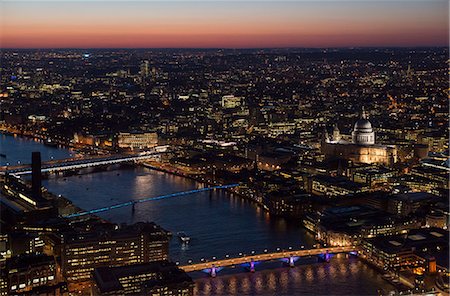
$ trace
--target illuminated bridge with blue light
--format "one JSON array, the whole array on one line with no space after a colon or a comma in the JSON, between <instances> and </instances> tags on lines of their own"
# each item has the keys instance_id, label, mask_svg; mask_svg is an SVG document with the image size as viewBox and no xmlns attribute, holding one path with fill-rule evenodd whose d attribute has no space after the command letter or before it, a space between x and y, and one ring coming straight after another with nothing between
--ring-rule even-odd
<instances>
[{"instance_id":1,"label":"illuminated bridge with blue light","mask_svg":"<svg viewBox=\"0 0 450 296\"><path fill-rule=\"evenodd\" d=\"M111 210L129 206L134 206L135 204L152 201L161 200L163 199L177 197L189 195L197 193L219 189L227 189L237 187L241 184L232 184L216 186L208 187L186 191L173 193L154 197L143 198L122 203L100 208L71 214L64 216L66 218L72 218L79 217L91 214L94 214Z\"/></svg>"},{"instance_id":2,"label":"illuminated bridge with blue light","mask_svg":"<svg viewBox=\"0 0 450 296\"><path fill-rule=\"evenodd\" d=\"M346 253L352 255L357 255L357 248L354 246L339 246L335 247L307 249L293 250L278 250L274 252L265 252L261 254L254 254L248 255L242 254L238 257L233 258L227 255L225 259L217 259L215 258L211 261L196 263L191 263L187 265L179 265L179 267L186 272L202 271L208 273L213 277L215 277L219 271L226 267L233 266L241 266L250 271L251 272L255 272L257 263L258 265L260 262L277 260L284 262L290 267L294 267L296 262L300 257L317 256L324 262L329 262L330 258L335 254L342 253Z\"/></svg>"}]
</instances>

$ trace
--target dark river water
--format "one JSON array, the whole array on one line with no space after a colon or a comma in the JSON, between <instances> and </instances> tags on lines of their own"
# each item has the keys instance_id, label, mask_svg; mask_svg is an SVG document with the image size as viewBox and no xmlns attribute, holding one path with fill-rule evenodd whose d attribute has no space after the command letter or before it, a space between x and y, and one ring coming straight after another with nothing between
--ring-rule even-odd
<instances>
[{"instance_id":1,"label":"dark river water","mask_svg":"<svg viewBox=\"0 0 450 296\"><path fill-rule=\"evenodd\" d=\"M55 147L44 145L42 140L35 140L30 138L7 135L0 133L0 156L0 166L11 165L11 166L23 164L31 163L31 153L34 151L40 151L41 155L42 161L47 161L67 158L74 154L73 152L67 149L62 149Z\"/></svg>"},{"instance_id":2,"label":"dark river water","mask_svg":"<svg viewBox=\"0 0 450 296\"><path fill-rule=\"evenodd\" d=\"M203 193L137 204L134 213L131 208L122 208L98 214L102 217L117 223L131 223L139 221L153 221L175 234L182 230L191 237L191 242L185 246L174 234L170 244L170 258L185 264L188 260L198 261L202 258L209 259L213 257L222 258L226 255L232 256L241 253L262 252L266 249L274 251L278 248L298 248L302 246L309 247L314 244L313 236L304 229L299 223L270 216L260 208L238 197L222 192ZM249 273L239 267L221 270L217 278L210 278L202 272L192 273L196 283L195 289L196 295L376 295L378 288L388 292L393 289L377 272L357 258L340 255L332 258L331 263L318 263L315 258L305 259L294 268L285 267L279 262L258 265L256 273ZM202 185L191 180L140 167L122 167L100 172L82 171L80 175L65 177L51 177L42 184L55 194L61 194L83 209L91 209L140 198L155 196L202 187ZM31 151L41 151L44 160L65 158L73 154L69 150L45 146L41 143L31 140L0 135L0 153L6 154L9 163L29 162Z\"/></svg>"}]
</instances>

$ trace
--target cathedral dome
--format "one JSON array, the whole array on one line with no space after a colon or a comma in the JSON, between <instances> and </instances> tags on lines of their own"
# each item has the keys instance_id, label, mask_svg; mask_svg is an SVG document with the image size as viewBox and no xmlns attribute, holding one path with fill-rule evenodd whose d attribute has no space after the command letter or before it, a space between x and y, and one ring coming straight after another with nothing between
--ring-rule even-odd
<instances>
[{"instance_id":1,"label":"cathedral dome","mask_svg":"<svg viewBox=\"0 0 450 296\"><path fill-rule=\"evenodd\" d=\"M372 130L372 125L369 120L362 118L355 123L354 127L354 131L358 131L371 132Z\"/></svg>"},{"instance_id":2,"label":"cathedral dome","mask_svg":"<svg viewBox=\"0 0 450 296\"><path fill-rule=\"evenodd\" d=\"M367 119L367 115L364 109L363 108L362 117L355 123L354 128L352 134L352 140L354 144L365 145L371 145L375 144L375 134L373 130L371 122Z\"/></svg>"}]
</instances>

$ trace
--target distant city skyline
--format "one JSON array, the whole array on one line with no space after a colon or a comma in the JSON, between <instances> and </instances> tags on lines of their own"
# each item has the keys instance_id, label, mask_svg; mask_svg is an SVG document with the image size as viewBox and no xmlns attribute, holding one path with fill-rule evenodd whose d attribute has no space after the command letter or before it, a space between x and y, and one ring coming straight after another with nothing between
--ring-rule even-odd
<instances>
[{"instance_id":1,"label":"distant city skyline","mask_svg":"<svg viewBox=\"0 0 450 296\"><path fill-rule=\"evenodd\" d=\"M440 0L424 1L249 1L245 2L237 1L129 1L3 1L0 5L0 48L248 48L281 47L404 47L448 46L448 1Z\"/></svg>"}]
</instances>

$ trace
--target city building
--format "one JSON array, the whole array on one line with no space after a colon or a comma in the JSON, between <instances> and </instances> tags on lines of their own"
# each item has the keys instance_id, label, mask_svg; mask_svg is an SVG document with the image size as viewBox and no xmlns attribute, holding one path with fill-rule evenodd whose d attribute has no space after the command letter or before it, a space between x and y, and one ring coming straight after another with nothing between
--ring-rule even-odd
<instances>
[{"instance_id":1,"label":"city building","mask_svg":"<svg viewBox=\"0 0 450 296\"><path fill-rule=\"evenodd\" d=\"M377 266L385 270L392 270L409 267L421 267L426 269L427 262L423 258L427 258L426 254L434 254L436 257L444 259L439 261L438 265L440 265L441 270L448 270L448 254L449 236L448 231L437 228L423 228L410 230L407 234L388 236L382 236L364 239L361 244L362 257ZM447 262L444 262L445 258L447 258Z\"/></svg>"},{"instance_id":2,"label":"city building","mask_svg":"<svg viewBox=\"0 0 450 296\"><path fill-rule=\"evenodd\" d=\"M230 109L240 107L242 103L242 98L240 97L236 97L233 95L226 95L222 97L221 102L221 106L225 109Z\"/></svg>"},{"instance_id":3,"label":"city building","mask_svg":"<svg viewBox=\"0 0 450 296\"><path fill-rule=\"evenodd\" d=\"M447 229L448 229L449 221L448 217L444 213L435 211L432 211L426 215L425 218L425 226L428 227Z\"/></svg>"},{"instance_id":4,"label":"city building","mask_svg":"<svg viewBox=\"0 0 450 296\"><path fill-rule=\"evenodd\" d=\"M389 213L401 216L407 216L414 213L418 211L419 208L438 200L438 196L424 192L412 192L408 193L397 194L392 196L388 199L388 206L387 210Z\"/></svg>"},{"instance_id":5,"label":"city building","mask_svg":"<svg viewBox=\"0 0 450 296\"><path fill-rule=\"evenodd\" d=\"M145 132L141 133L119 133L117 137L117 142L119 148L135 150L152 148L158 145L158 136L156 132Z\"/></svg>"},{"instance_id":6,"label":"city building","mask_svg":"<svg viewBox=\"0 0 450 296\"><path fill-rule=\"evenodd\" d=\"M95 229L86 233L81 233L75 232L63 234L61 241L61 267L64 278L69 282L74 282L87 281L91 279L91 275L95 268L103 266L119 266L135 264L168 259L168 239L165 231L155 224L142 222L131 225L120 227L116 229L102 229L100 224Z\"/></svg>"},{"instance_id":7,"label":"city building","mask_svg":"<svg viewBox=\"0 0 450 296\"><path fill-rule=\"evenodd\" d=\"M350 178L352 181L365 184L372 188L380 187L381 188L387 184L388 184L391 178L397 175L397 171L381 166L374 166L370 165L370 166L363 165L363 166L354 167L349 169L351 177Z\"/></svg>"},{"instance_id":8,"label":"city building","mask_svg":"<svg viewBox=\"0 0 450 296\"><path fill-rule=\"evenodd\" d=\"M189 296L193 295L193 290L194 284L191 278L185 272L180 269L173 263L166 261L156 261L154 262L146 263L117 267L100 267L95 269L93 276L94 282L93 295L132 295L177 296Z\"/></svg>"},{"instance_id":9,"label":"city building","mask_svg":"<svg viewBox=\"0 0 450 296\"><path fill-rule=\"evenodd\" d=\"M338 176L334 177L326 175L317 175L311 177L309 182L310 193L317 195L322 195L332 197L354 195L358 193L364 192L369 190L369 187L367 185L351 181L347 178L342 176Z\"/></svg>"},{"instance_id":10,"label":"city building","mask_svg":"<svg viewBox=\"0 0 450 296\"><path fill-rule=\"evenodd\" d=\"M4 277L6 279L8 294L23 293L31 290L37 287L44 286L51 286L58 283L57 276L56 263L54 257L42 254L28 254L26 255L22 255L14 256L7 260ZM3 281L1 285L4 285Z\"/></svg>"}]
</instances>

